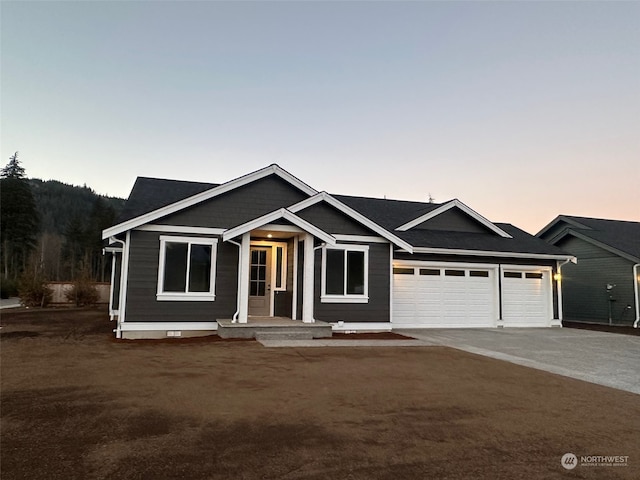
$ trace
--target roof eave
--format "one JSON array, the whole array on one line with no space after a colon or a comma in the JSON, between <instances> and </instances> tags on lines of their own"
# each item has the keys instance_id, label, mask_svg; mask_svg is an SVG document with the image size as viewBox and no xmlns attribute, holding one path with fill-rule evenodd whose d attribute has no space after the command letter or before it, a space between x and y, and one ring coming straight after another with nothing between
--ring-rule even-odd
<instances>
[{"instance_id":1,"label":"roof eave","mask_svg":"<svg viewBox=\"0 0 640 480\"><path fill-rule=\"evenodd\" d=\"M319 193L314 189L277 165L273 164L264 168L237 178L213 188L181 200L126 221L102 231L102 238L104 239L132 229L178 211L250 183L273 174L278 176L310 196Z\"/></svg>"},{"instance_id":2,"label":"roof eave","mask_svg":"<svg viewBox=\"0 0 640 480\"><path fill-rule=\"evenodd\" d=\"M567 254L545 254L521 252L489 251L483 250L449 249L450 248L429 247L414 247L414 253L444 254L449 255L481 256L490 257L515 258L524 258L544 260L568 260L573 262L577 261L575 256Z\"/></svg>"},{"instance_id":3,"label":"roof eave","mask_svg":"<svg viewBox=\"0 0 640 480\"><path fill-rule=\"evenodd\" d=\"M504 238L512 238L512 236L489 220L457 199L454 199L429 212L414 219L396 228L397 231L406 231L455 207L458 208L478 222L495 233Z\"/></svg>"}]
</instances>

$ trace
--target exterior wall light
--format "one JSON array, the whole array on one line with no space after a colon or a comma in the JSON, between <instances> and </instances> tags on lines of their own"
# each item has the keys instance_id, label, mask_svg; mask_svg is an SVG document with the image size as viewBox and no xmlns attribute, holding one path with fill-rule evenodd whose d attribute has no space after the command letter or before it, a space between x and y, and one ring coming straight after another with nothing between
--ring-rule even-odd
<instances>
[{"instance_id":1,"label":"exterior wall light","mask_svg":"<svg viewBox=\"0 0 640 480\"><path fill-rule=\"evenodd\" d=\"M560 281L562 279L562 275L560 273L556 273L553 275L553 279L556 281Z\"/></svg>"}]
</instances>

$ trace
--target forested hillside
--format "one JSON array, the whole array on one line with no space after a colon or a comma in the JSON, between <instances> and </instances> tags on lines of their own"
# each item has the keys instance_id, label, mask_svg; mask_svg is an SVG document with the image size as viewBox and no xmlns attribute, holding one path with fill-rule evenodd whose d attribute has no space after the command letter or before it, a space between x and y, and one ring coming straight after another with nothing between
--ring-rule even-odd
<instances>
[{"instance_id":1,"label":"forested hillside","mask_svg":"<svg viewBox=\"0 0 640 480\"><path fill-rule=\"evenodd\" d=\"M110 262L102 253L103 243L101 236L102 230L113 225L124 204L124 200L99 195L87 186L75 186L52 180L28 179L16 152L5 167L0 171L0 243L1 287L2 295L15 294L20 285L39 285L47 281L110 281Z\"/></svg>"},{"instance_id":2,"label":"forested hillside","mask_svg":"<svg viewBox=\"0 0 640 480\"><path fill-rule=\"evenodd\" d=\"M28 179L40 218L40 226L39 231L43 233L64 235L70 225L75 222L86 224L90 221L92 212L96 206L96 202L102 203L97 208L107 211L111 208L114 215L119 214L126 200L120 198L108 197L96 194L93 190L85 185L81 187L67 184L54 180L45 181L38 179Z\"/></svg>"},{"instance_id":3,"label":"forested hillside","mask_svg":"<svg viewBox=\"0 0 640 480\"><path fill-rule=\"evenodd\" d=\"M35 249L43 274L48 280L59 281L75 280L82 275L96 281L109 281L110 264L102 254L103 243L101 239L101 233L103 229L113 224L124 204L123 199L100 196L87 186L74 186L53 180L45 181L37 179L28 179L38 216L39 226Z\"/></svg>"}]
</instances>

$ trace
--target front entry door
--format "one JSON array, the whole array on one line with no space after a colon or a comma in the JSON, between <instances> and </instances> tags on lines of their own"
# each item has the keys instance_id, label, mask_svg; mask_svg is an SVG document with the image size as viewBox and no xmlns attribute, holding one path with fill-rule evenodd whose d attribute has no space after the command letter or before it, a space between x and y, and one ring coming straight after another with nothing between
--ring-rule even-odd
<instances>
[{"instance_id":1,"label":"front entry door","mask_svg":"<svg viewBox=\"0 0 640 480\"><path fill-rule=\"evenodd\" d=\"M250 254L249 306L248 311L249 315L256 316L270 316L271 284L271 247L251 247Z\"/></svg>"}]
</instances>

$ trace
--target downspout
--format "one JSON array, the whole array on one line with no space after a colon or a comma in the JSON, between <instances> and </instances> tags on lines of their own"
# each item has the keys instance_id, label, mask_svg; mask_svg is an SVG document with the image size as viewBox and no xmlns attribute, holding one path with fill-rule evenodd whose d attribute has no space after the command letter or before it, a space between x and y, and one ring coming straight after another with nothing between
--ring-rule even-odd
<instances>
[{"instance_id":1,"label":"downspout","mask_svg":"<svg viewBox=\"0 0 640 480\"><path fill-rule=\"evenodd\" d=\"M570 258L561 263L557 262L557 266L556 271L557 269L558 280L556 280L557 293L558 311L558 320L560 321L560 325L562 328L563 314L563 309L562 286L562 276L561 271L562 267L574 259Z\"/></svg>"},{"instance_id":2,"label":"downspout","mask_svg":"<svg viewBox=\"0 0 640 480\"><path fill-rule=\"evenodd\" d=\"M121 262L120 279L120 287L119 294L120 296L118 304L118 310L121 311L123 307L122 302L122 277L124 274L124 254L126 247L126 242L122 240L117 239L115 236L108 237L111 244L117 242L121 244L123 251ZM121 316L119 313L117 321L116 327L117 328L113 330L116 335L117 340L118 339L122 338L121 323ZM110 296L112 296L113 292L110 292ZM110 303L112 300L110 297ZM111 288L113 289L113 284Z\"/></svg>"},{"instance_id":3,"label":"downspout","mask_svg":"<svg viewBox=\"0 0 640 480\"><path fill-rule=\"evenodd\" d=\"M638 329L640 322L640 304L639 306L640 301L638 288L638 284L640 279L638 271L638 267L640 267L640 264L636 264L633 266L634 282L635 306L636 318L633 327Z\"/></svg>"},{"instance_id":4,"label":"downspout","mask_svg":"<svg viewBox=\"0 0 640 480\"><path fill-rule=\"evenodd\" d=\"M313 254L315 258L315 254L316 250L322 249L322 248L326 247L326 243L324 242L319 245L313 248ZM313 322L317 321L315 319L314 312L312 312L312 322ZM317 267L314 260L314 277L315 275L315 268L317 268ZM314 284L314 290L316 287L315 282Z\"/></svg>"},{"instance_id":5,"label":"downspout","mask_svg":"<svg viewBox=\"0 0 640 480\"><path fill-rule=\"evenodd\" d=\"M241 280L242 262L242 256L241 252L242 246L241 244L235 241L231 240L227 240L228 242L233 244L237 246L239 250L238 251L238 257L239 255L238 264L238 278L237 301L237 309L232 318L232 323L237 323L240 309L240 284Z\"/></svg>"}]
</instances>

